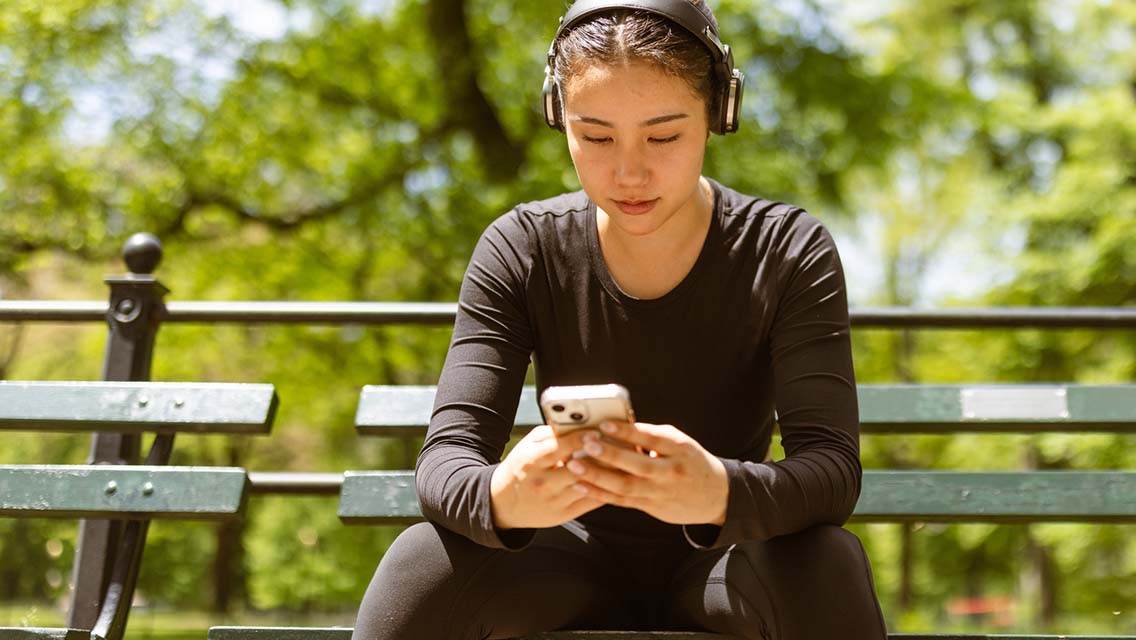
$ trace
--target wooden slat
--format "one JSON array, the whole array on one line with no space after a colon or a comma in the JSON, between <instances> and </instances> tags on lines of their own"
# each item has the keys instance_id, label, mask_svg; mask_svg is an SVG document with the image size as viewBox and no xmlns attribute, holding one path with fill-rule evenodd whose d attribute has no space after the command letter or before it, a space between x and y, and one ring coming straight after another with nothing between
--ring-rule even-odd
<instances>
[{"instance_id":1,"label":"wooden slat","mask_svg":"<svg viewBox=\"0 0 1136 640\"><path fill-rule=\"evenodd\" d=\"M1063 432L1080 431L1136 433L1136 385L1036 385L860 385L858 392L862 428L865 433L1006 432Z\"/></svg>"},{"instance_id":2,"label":"wooden slat","mask_svg":"<svg viewBox=\"0 0 1136 640\"><path fill-rule=\"evenodd\" d=\"M1066 521L1087 522L1136 522L1136 472L1082 471L991 472L919 471L865 471L863 490L853 519L871 521L943 521L988 522Z\"/></svg>"},{"instance_id":3,"label":"wooden slat","mask_svg":"<svg viewBox=\"0 0 1136 640\"><path fill-rule=\"evenodd\" d=\"M399 524L420 521L422 517L415 490L414 475L412 471L346 471L341 489L338 510L339 518L347 523L360 524L368 523L383 524Z\"/></svg>"},{"instance_id":4,"label":"wooden slat","mask_svg":"<svg viewBox=\"0 0 1136 640\"><path fill-rule=\"evenodd\" d=\"M1035 521L1136 522L1136 472L1080 472L1068 471L1000 472L904 471L866 471L862 493L853 518L862 521L1027 522ZM391 523L421 520L414 487L413 471L377 472L354 471L346 473L340 499L339 517L347 523Z\"/></svg>"},{"instance_id":5,"label":"wooden slat","mask_svg":"<svg viewBox=\"0 0 1136 640\"><path fill-rule=\"evenodd\" d=\"M1077 431L1136 433L1136 385L860 385L858 392L860 408L861 430L866 433L1032 432ZM365 386L361 392L356 417L356 428L361 435L422 436L431 416L436 386ZM515 421L516 429L523 431L543 422L539 412L534 387L526 386L522 392Z\"/></svg>"},{"instance_id":6,"label":"wooden slat","mask_svg":"<svg viewBox=\"0 0 1136 640\"><path fill-rule=\"evenodd\" d=\"M208 640L350 640L352 628L296 628L214 627L208 631ZM702 633L670 632L565 631L527 635L523 640L725 640L730 636ZM1001 635L975 634L917 634L893 633L888 635L889 640L1136 640L1136 636L1067 635L1025 634Z\"/></svg>"},{"instance_id":7,"label":"wooden slat","mask_svg":"<svg viewBox=\"0 0 1136 640\"><path fill-rule=\"evenodd\" d=\"M208 640L350 640L352 628L292 628L214 627L209 630ZM594 631L593 631L561 631L555 632L531 634L515 640L730 640L734 637L709 633L687 632Z\"/></svg>"},{"instance_id":8,"label":"wooden slat","mask_svg":"<svg viewBox=\"0 0 1136 640\"><path fill-rule=\"evenodd\" d=\"M91 640L91 635L89 631L70 629L28 628L14 628L2 627L0 631L0 640Z\"/></svg>"},{"instance_id":9,"label":"wooden slat","mask_svg":"<svg viewBox=\"0 0 1136 640\"><path fill-rule=\"evenodd\" d=\"M141 432L170 432L269 433L274 419L278 401L273 385L266 384L117 382L0 382L0 429L15 430L91 432L96 431Z\"/></svg>"},{"instance_id":10,"label":"wooden slat","mask_svg":"<svg viewBox=\"0 0 1136 640\"><path fill-rule=\"evenodd\" d=\"M163 519L216 520L240 517L246 498L247 475L243 469L227 467L184 467L105 465L0 465L0 516L72 518Z\"/></svg>"}]
</instances>

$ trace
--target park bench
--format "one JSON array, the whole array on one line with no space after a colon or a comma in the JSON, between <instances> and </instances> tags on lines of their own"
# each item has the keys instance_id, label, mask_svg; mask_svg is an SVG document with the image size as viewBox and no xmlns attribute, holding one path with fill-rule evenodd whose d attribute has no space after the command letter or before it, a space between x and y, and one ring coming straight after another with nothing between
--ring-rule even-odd
<instances>
[{"instance_id":1,"label":"park bench","mask_svg":"<svg viewBox=\"0 0 1136 640\"><path fill-rule=\"evenodd\" d=\"M249 493L338 495L339 517L346 523L403 524L420 520L411 467L430 415L435 388L415 386L364 387L357 408L356 425L359 435L401 438L406 445L403 470L332 473L261 472L219 467L168 467L174 433L268 433L277 401L271 386L147 383L154 337L162 321L451 324L453 310L445 305L332 305L212 303L164 304L165 289L150 275L160 259L160 247L152 237L134 237L126 247L130 276L110 279L110 303L8 305L0 300L0 320L89 322L105 318L110 328L103 383L0 383L0 429L94 432L90 465L19 465L0 468L0 515L7 517L86 517L77 548L75 599L66 629L0 628L0 639L119 640L122 636L150 519L220 519L240 517ZM854 521L1034 522L1136 522L1136 472L1036 471L978 472L954 471L868 470ZM1136 385L861 385L859 392L863 433L1136 432ZM1016 313L971 311L969 316L978 326L1136 326L1130 310L1029 310ZM350 628L217 627L208 630L209 640L347 640ZM565 631L530 635L529 640L710 640L715 634ZM1105 636L894 634L891 638L917 640L1101 638ZM533 388L525 389L517 416L518 433L540 422ZM144 465L135 465L142 432L157 434ZM902 326L904 313L874 312L874 326ZM960 326L947 314L919 319L918 326Z\"/></svg>"},{"instance_id":2,"label":"park bench","mask_svg":"<svg viewBox=\"0 0 1136 640\"><path fill-rule=\"evenodd\" d=\"M998 472L867 470L853 521L1031 522L1052 521L1103 522L1136 522L1136 472L1087 471L1018 471ZM861 385L858 391L862 429L865 434L1047 432L1136 432L1136 385ZM413 471L345 471L339 499L339 517L348 524L405 524L423 519L415 495ZM362 390L356 413L356 431L361 435L402 438L409 454L424 435L432 410L435 386L394 386L367 386ZM213 627L208 640L347 640L350 629ZM652 639L699 640L724 636L694 633L564 632L533 634L527 640L629 640ZM524 388L515 420L518 434L542 422L533 387ZM984 635L896 634L890 637L917 640L993 637ZM1093 638L1098 636L1017 635L998 638Z\"/></svg>"},{"instance_id":3,"label":"park bench","mask_svg":"<svg viewBox=\"0 0 1136 640\"><path fill-rule=\"evenodd\" d=\"M122 637L140 564L149 521L157 519L192 520L218 520L240 518L246 504L248 480L244 468L168 466L176 433L268 433L278 400L271 384L188 384L141 382L0 382L0 429L35 432L85 432L137 438L144 433L156 434L143 464L42 464L0 465L0 516L23 518L78 518L120 523L106 541L101 553L85 548L89 571L102 570L102 593L79 596L94 601L98 613L91 630L0 628L0 640L62 638L99 640Z\"/></svg>"}]
</instances>

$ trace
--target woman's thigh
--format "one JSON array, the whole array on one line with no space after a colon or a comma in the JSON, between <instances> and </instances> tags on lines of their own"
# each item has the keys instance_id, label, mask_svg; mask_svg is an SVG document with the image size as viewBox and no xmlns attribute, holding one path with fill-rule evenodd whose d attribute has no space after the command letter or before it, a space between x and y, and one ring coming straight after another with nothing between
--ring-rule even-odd
<instances>
[{"instance_id":1,"label":"woman's thigh","mask_svg":"<svg viewBox=\"0 0 1136 640\"><path fill-rule=\"evenodd\" d=\"M361 603L352 640L376 640L416 638L461 639L507 638L532 632L566 628L596 628L619 625L619 607L611 607L613 595L604 587L613 583L606 573L599 544L574 524L539 531L530 546L518 551L486 548L432 523L419 523L402 532L383 557Z\"/></svg>"},{"instance_id":2,"label":"woman's thigh","mask_svg":"<svg viewBox=\"0 0 1136 640\"><path fill-rule=\"evenodd\" d=\"M715 631L744 638L778 640L805 640L839 638L850 640L884 640L886 632L866 554L858 538L847 530L831 525L820 525L798 533L761 541L746 542L723 549L695 552L677 573L673 585L672 615L677 626Z\"/></svg>"}]
</instances>

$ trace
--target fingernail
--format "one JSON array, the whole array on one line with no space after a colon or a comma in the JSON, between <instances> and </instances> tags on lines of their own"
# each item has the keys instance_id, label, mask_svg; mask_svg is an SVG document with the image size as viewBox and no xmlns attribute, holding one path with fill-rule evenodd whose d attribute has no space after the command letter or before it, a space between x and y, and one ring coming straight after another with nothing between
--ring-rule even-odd
<instances>
[{"instance_id":1,"label":"fingernail","mask_svg":"<svg viewBox=\"0 0 1136 640\"><path fill-rule=\"evenodd\" d=\"M587 452L583 450L578 450L573 453L571 457L575 459L582 458L589 456Z\"/></svg>"},{"instance_id":2,"label":"fingernail","mask_svg":"<svg viewBox=\"0 0 1136 640\"><path fill-rule=\"evenodd\" d=\"M583 464L575 460L571 460L567 466L569 471L577 475L581 475L585 472L585 468Z\"/></svg>"},{"instance_id":3,"label":"fingernail","mask_svg":"<svg viewBox=\"0 0 1136 640\"><path fill-rule=\"evenodd\" d=\"M616 432L616 427L612 422L605 421L599 425L601 430L606 433L610 434Z\"/></svg>"},{"instance_id":4,"label":"fingernail","mask_svg":"<svg viewBox=\"0 0 1136 640\"><path fill-rule=\"evenodd\" d=\"M586 494L588 491L587 487L581 484L573 484L572 487L574 490L580 493Z\"/></svg>"},{"instance_id":5,"label":"fingernail","mask_svg":"<svg viewBox=\"0 0 1136 640\"><path fill-rule=\"evenodd\" d=\"M603 447L597 442L589 442L585 444L585 450L589 455L594 456L600 456L603 452Z\"/></svg>"}]
</instances>

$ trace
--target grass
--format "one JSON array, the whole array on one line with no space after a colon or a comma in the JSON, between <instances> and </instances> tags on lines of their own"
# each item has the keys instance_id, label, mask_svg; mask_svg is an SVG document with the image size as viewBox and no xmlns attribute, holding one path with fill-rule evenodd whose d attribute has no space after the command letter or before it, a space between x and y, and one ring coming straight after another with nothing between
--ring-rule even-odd
<instances>
[{"instance_id":1,"label":"grass","mask_svg":"<svg viewBox=\"0 0 1136 640\"><path fill-rule=\"evenodd\" d=\"M241 612L225 615L199 610L184 610L158 609L136 606L131 611L127 627L127 637L131 640L205 640L210 626L347 626L353 624L354 612L315 614L290 611L280 612ZM64 609L49 602L28 602L24 603L0 603L0 627L66 627L66 613Z\"/></svg>"}]
</instances>

